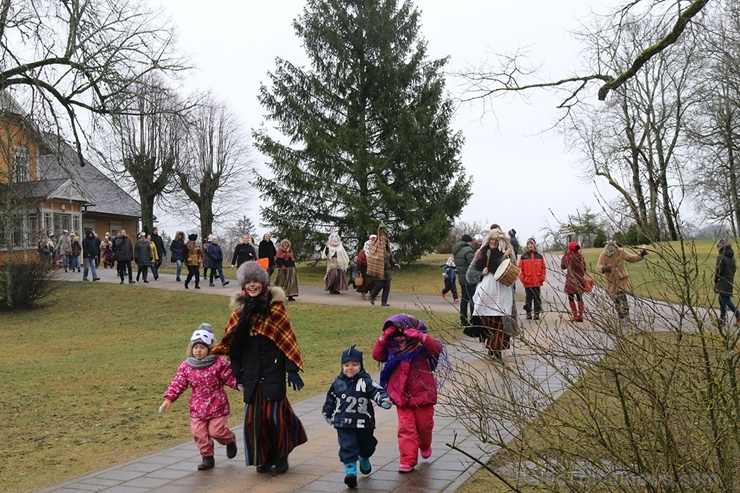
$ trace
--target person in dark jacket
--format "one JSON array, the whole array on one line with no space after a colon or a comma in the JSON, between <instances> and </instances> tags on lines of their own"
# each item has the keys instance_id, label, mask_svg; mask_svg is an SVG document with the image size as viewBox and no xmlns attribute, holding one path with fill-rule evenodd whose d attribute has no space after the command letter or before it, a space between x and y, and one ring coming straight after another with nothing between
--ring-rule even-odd
<instances>
[{"instance_id":1,"label":"person in dark jacket","mask_svg":"<svg viewBox=\"0 0 740 493\"><path fill-rule=\"evenodd\" d=\"M89 231L82 241L82 250L84 266L83 275L83 281L89 281L88 276L89 268L92 272L93 281L97 281L100 279L97 275L96 262L100 253L99 243L98 242L93 231Z\"/></svg>"},{"instance_id":2,"label":"person in dark jacket","mask_svg":"<svg viewBox=\"0 0 740 493\"><path fill-rule=\"evenodd\" d=\"M252 243L252 239L250 235L246 234L242 236L234 250L231 262L231 268L240 267L243 262L250 261L257 261L257 251ZM274 254L272 262L274 264Z\"/></svg>"},{"instance_id":3,"label":"person in dark jacket","mask_svg":"<svg viewBox=\"0 0 740 493\"><path fill-rule=\"evenodd\" d=\"M339 458L345 468L345 484L351 488L357 487L357 460L360 464L360 472L367 475L372 471L370 458L374 453L378 442L374 435L374 431L376 423L373 403L389 410L392 404L387 392L364 370L362 353L353 345L341 354L341 371L329 388L322 410L325 420L337 430L339 445Z\"/></svg>"},{"instance_id":4,"label":"person in dark jacket","mask_svg":"<svg viewBox=\"0 0 740 493\"><path fill-rule=\"evenodd\" d=\"M730 244L725 239L721 239L717 244L718 252L716 263L714 281L714 292L718 294L720 310L720 322L725 326L728 308L735 316L735 327L740 326L740 313L731 300L733 290L736 267L733 250Z\"/></svg>"},{"instance_id":5,"label":"person in dark jacket","mask_svg":"<svg viewBox=\"0 0 740 493\"><path fill-rule=\"evenodd\" d=\"M116 237L113 241L113 248L117 264L118 274L121 280L119 284L123 284L126 272L128 275L130 285L136 282L133 279L131 262L134 258L133 251L133 244L126 234L126 231L122 229L118 231Z\"/></svg>"},{"instance_id":6,"label":"person in dark jacket","mask_svg":"<svg viewBox=\"0 0 740 493\"><path fill-rule=\"evenodd\" d=\"M245 262L237 271L237 277L241 290L232 297L230 306L232 311L222 339L212 352L218 355L229 355L233 374L242 386L245 404L244 434L247 465L255 465L258 473L266 473L274 467L275 474L283 474L289 469L288 455L296 447L306 442L307 438L304 427L288 401L286 379L294 390L300 390L304 385L299 373L303 368L302 356L285 305L286 296L283 290L276 286L270 286L267 272L256 262Z\"/></svg>"},{"instance_id":7,"label":"person in dark jacket","mask_svg":"<svg viewBox=\"0 0 740 493\"><path fill-rule=\"evenodd\" d=\"M152 249L150 245L150 241L147 237L147 233L142 231L139 235L139 238L134 247L134 255L137 266L137 282L142 275L144 283L148 283L148 270L152 263Z\"/></svg>"},{"instance_id":8,"label":"person in dark jacket","mask_svg":"<svg viewBox=\"0 0 740 493\"><path fill-rule=\"evenodd\" d=\"M258 259L267 258L269 263L268 272L268 276L271 277L276 267L276 260L277 250L274 244L271 239L271 235L269 233L265 233L262 240L258 246Z\"/></svg>"},{"instance_id":9,"label":"person in dark jacket","mask_svg":"<svg viewBox=\"0 0 740 493\"><path fill-rule=\"evenodd\" d=\"M209 286L214 287L214 277L218 276L220 278L222 286L228 285L230 281L226 280L223 273L223 254L220 246L218 243L218 237L214 235L211 238L211 244L207 253L210 258L211 271L209 281Z\"/></svg>"},{"instance_id":10,"label":"person in dark jacket","mask_svg":"<svg viewBox=\"0 0 740 493\"><path fill-rule=\"evenodd\" d=\"M181 272L183 264L185 261L185 235L183 231L177 231L173 240L170 245L171 261L176 264L176 281L181 282Z\"/></svg>"},{"instance_id":11,"label":"person in dark jacket","mask_svg":"<svg viewBox=\"0 0 740 493\"><path fill-rule=\"evenodd\" d=\"M472 299L476 289L477 283L470 283L466 278L467 271L475 256L475 251L473 247L474 241L470 235L465 234L461 236L461 240L453 245L451 250L456 268L458 281L461 289L460 314L460 321L463 326L468 326L474 310Z\"/></svg>"},{"instance_id":12,"label":"person in dark jacket","mask_svg":"<svg viewBox=\"0 0 740 493\"><path fill-rule=\"evenodd\" d=\"M156 248L158 254L156 260L152 264L152 273L155 280L159 279L158 278L158 270L162 263L166 255L166 250L163 239L158 233L158 229L156 226L152 228L151 235L151 242L153 242Z\"/></svg>"}]
</instances>

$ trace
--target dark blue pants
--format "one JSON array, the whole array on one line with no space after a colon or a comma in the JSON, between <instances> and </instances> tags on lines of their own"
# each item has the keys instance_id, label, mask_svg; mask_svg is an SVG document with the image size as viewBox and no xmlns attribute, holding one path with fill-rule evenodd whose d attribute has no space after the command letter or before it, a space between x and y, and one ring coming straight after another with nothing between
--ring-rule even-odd
<instances>
[{"instance_id":1,"label":"dark blue pants","mask_svg":"<svg viewBox=\"0 0 740 493\"><path fill-rule=\"evenodd\" d=\"M726 313L729 309L730 312L735 314L736 318L740 318L740 314L735 306L731 300L730 295L726 295L720 294L719 296L720 314L720 318L724 320L726 317Z\"/></svg>"},{"instance_id":2,"label":"dark blue pants","mask_svg":"<svg viewBox=\"0 0 740 493\"><path fill-rule=\"evenodd\" d=\"M378 442L374 435L374 429L360 428L336 428L338 436L339 450L339 458L342 463L353 463L357 461L359 457L369 458L374 454Z\"/></svg>"}]
</instances>

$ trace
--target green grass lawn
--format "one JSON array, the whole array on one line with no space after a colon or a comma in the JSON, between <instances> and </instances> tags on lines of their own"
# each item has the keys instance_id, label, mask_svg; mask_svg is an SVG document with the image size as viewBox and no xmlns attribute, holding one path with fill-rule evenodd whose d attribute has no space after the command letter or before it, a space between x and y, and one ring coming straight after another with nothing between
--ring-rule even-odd
<instances>
[{"instance_id":1,"label":"green grass lawn","mask_svg":"<svg viewBox=\"0 0 740 493\"><path fill-rule=\"evenodd\" d=\"M698 240L693 243L666 242L646 247L650 252L644 261L627 265L634 294L638 296L677 303L686 301L690 295L693 303L702 306L712 305L716 297L713 292L713 278L717 251L714 240ZM599 256L603 248L582 250L590 273L598 285L601 283L600 274L595 272ZM632 253L638 253L641 248L625 248Z\"/></svg>"},{"instance_id":2,"label":"green grass lawn","mask_svg":"<svg viewBox=\"0 0 740 493\"><path fill-rule=\"evenodd\" d=\"M230 314L227 296L205 295L195 297L184 292L150 289L133 289L126 284L62 283L40 310L0 315L0 326L9 350L0 364L2 382L0 417L5 429L0 465L0 492L30 492L190 440L187 395L175 402L170 412L158 414L163 393L184 357L190 335L201 322L212 323L219 338ZM291 303L289 311L305 361L304 390L288 394L293 402L324 393L339 370L340 352L353 343L367 354L366 364L372 370L370 350L389 312L372 309ZM432 333L438 335L458 319L456 314L441 314L431 320L423 313L414 313L427 321ZM240 425L244 406L238 393L229 391L232 408L231 425Z\"/></svg>"}]
</instances>

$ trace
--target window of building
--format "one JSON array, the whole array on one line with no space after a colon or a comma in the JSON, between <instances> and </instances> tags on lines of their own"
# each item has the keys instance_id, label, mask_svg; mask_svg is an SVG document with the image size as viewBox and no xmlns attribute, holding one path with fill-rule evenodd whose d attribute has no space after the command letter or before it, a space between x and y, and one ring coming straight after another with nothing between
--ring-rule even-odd
<instances>
[{"instance_id":1,"label":"window of building","mask_svg":"<svg viewBox=\"0 0 740 493\"><path fill-rule=\"evenodd\" d=\"M29 151L28 147L18 146L14 148L13 165L13 178L15 182L25 182L29 181Z\"/></svg>"}]
</instances>

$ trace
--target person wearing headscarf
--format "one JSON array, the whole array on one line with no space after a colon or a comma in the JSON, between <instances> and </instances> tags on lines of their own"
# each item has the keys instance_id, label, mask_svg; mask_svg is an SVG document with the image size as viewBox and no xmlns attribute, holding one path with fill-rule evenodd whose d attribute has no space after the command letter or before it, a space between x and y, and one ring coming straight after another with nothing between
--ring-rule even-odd
<instances>
[{"instance_id":1,"label":"person wearing headscarf","mask_svg":"<svg viewBox=\"0 0 740 493\"><path fill-rule=\"evenodd\" d=\"M377 239L373 242L368 259L368 265L367 272L373 279L373 286L370 292L370 303L374 305L377 296L382 290L381 301L383 306L389 306L388 301L389 294L392 277L392 270L401 266L395 262L385 226L381 221L377 234Z\"/></svg>"},{"instance_id":2,"label":"person wearing headscarf","mask_svg":"<svg viewBox=\"0 0 740 493\"><path fill-rule=\"evenodd\" d=\"M348 291L348 284L346 275L349 264L349 258L342 244L340 236L337 232L332 232L329 237L327 243L322 251L322 258L327 260L327 265L325 279L325 291L329 291L332 294L340 294L340 291Z\"/></svg>"},{"instance_id":3,"label":"person wearing headscarf","mask_svg":"<svg viewBox=\"0 0 740 493\"><path fill-rule=\"evenodd\" d=\"M243 389L244 401L246 405L243 429L246 453L246 464L256 466L257 472L264 473L274 469L275 474L283 474L289 469L288 456L293 449L307 441L306 431L287 398L287 385L298 391L304 386L299 373L303 368L301 353L284 303L286 298L284 290L277 286L270 286L268 274L258 262L245 262L239 268L236 274L241 290L232 297L230 305L232 313L226 325L224 336L212 351L216 355L229 355L233 374Z\"/></svg>"},{"instance_id":4,"label":"person wearing headscarf","mask_svg":"<svg viewBox=\"0 0 740 493\"><path fill-rule=\"evenodd\" d=\"M510 348L511 333L505 329L504 317L512 317L512 308L514 300L512 288L496 279L495 274L500 265L506 260L513 262L515 258L513 250L505 234L498 227L490 230L487 240L476 253L473 261L466 275L470 283L480 279L473 298L474 308L474 324L478 329L466 328L464 333L483 339L489 355L502 359L502 351Z\"/></svg>"},{"instance_id":5,"label":"person wearing headscarf","mask_svg":"<svg viewBox=\"0 0 740 493\"><path fill-rule=\"evenodd\" d=\"M539 253L537 244L534 238L529 238L526 242L525 250L519 259L518 266L520 270L520 274L519 278L525 289L525 303L526 319L530 319L539 320L542 309L541 302L541 290L546 278L546 264L543 256Z\"/></svg>"},{"instance_id":6,"label":"person wearing headscarf","mask_svg":"<svg viewBox=\"0 0 740 493\"><path fill-rule=\"evenodd\" d=\"M367 271L368 264L367 259L373 243L377 238L377 234L371 234L368 239L364 244L363 248L358 253L357 263L362 277L362 284L355 289L361 294L361 300L366 300L366 295L372 288L373 284L373 280Z\"/></svg>"},{"instance_id":7,"label":"person wearing headscarf","mask_svg":"<svg viewBox=\"0 0 740 493\"><path fill-rule=\"evenodd\" d=\"M641 261L649 253L643 248L639 254L632 254L619 247L616 241L610 240L606 244L598 259L596 270L604 274L605 288L606 292L614 301L616 310L619 318L621 319L629 316L629 306L626 294L630 292L629 273L624 262L633 263Z\"/></svg>"},{"instance_id":8,"label":"person wearing headscarf","mask_svg":"<svg viewBox=\"0 0 740 493\"><path fill-rule=\"evenodd\" d=\"M586 273L586 265L585 260L580 250L580 245L574 241L569 243L566 251L561 260L561 269L566 270L566 276L564 290L568 297L569 304L572 314L570 321L577 322L583 322L583 318L584 304L583 300L584 286L584 280Z\"/></svg>"},{"instance_id":9,"label":"person wearing headscarf","mask_svg":"<svg viewBox=\"0 0 740 493\"><path fill-rule=\"evenodd\" d=\"M295 297L299 295L297 276L297 272L295 264L295 258L291 246L291 242L285 237L281 242L276 254L276 264L279 270L275 281L275 285L282 288L285 292L288 301L295 301Z\"/></svg>"},{"instance_id":10,"label":"person wearing headscarf","mask_svg":"<svg viewBox=\"0 0 740 493\"><path fill-rule=\"evenodd\" d=\"M442 344L428 333L425 324L415 317L407 314L397 314L387 319L383 324L382 333L374 345L372 351L372 358L383 364L380 374L380 385L385 388L396 407L398 416L398 427L397 432L400 457L398 471L402 473L410 472L417 466L419 454L424 459L428 459L432 454L432 443L434 423L434 407L437 402L439 390L449 369L449 363L446 352Z\"/></svg>"}]
</instances>

